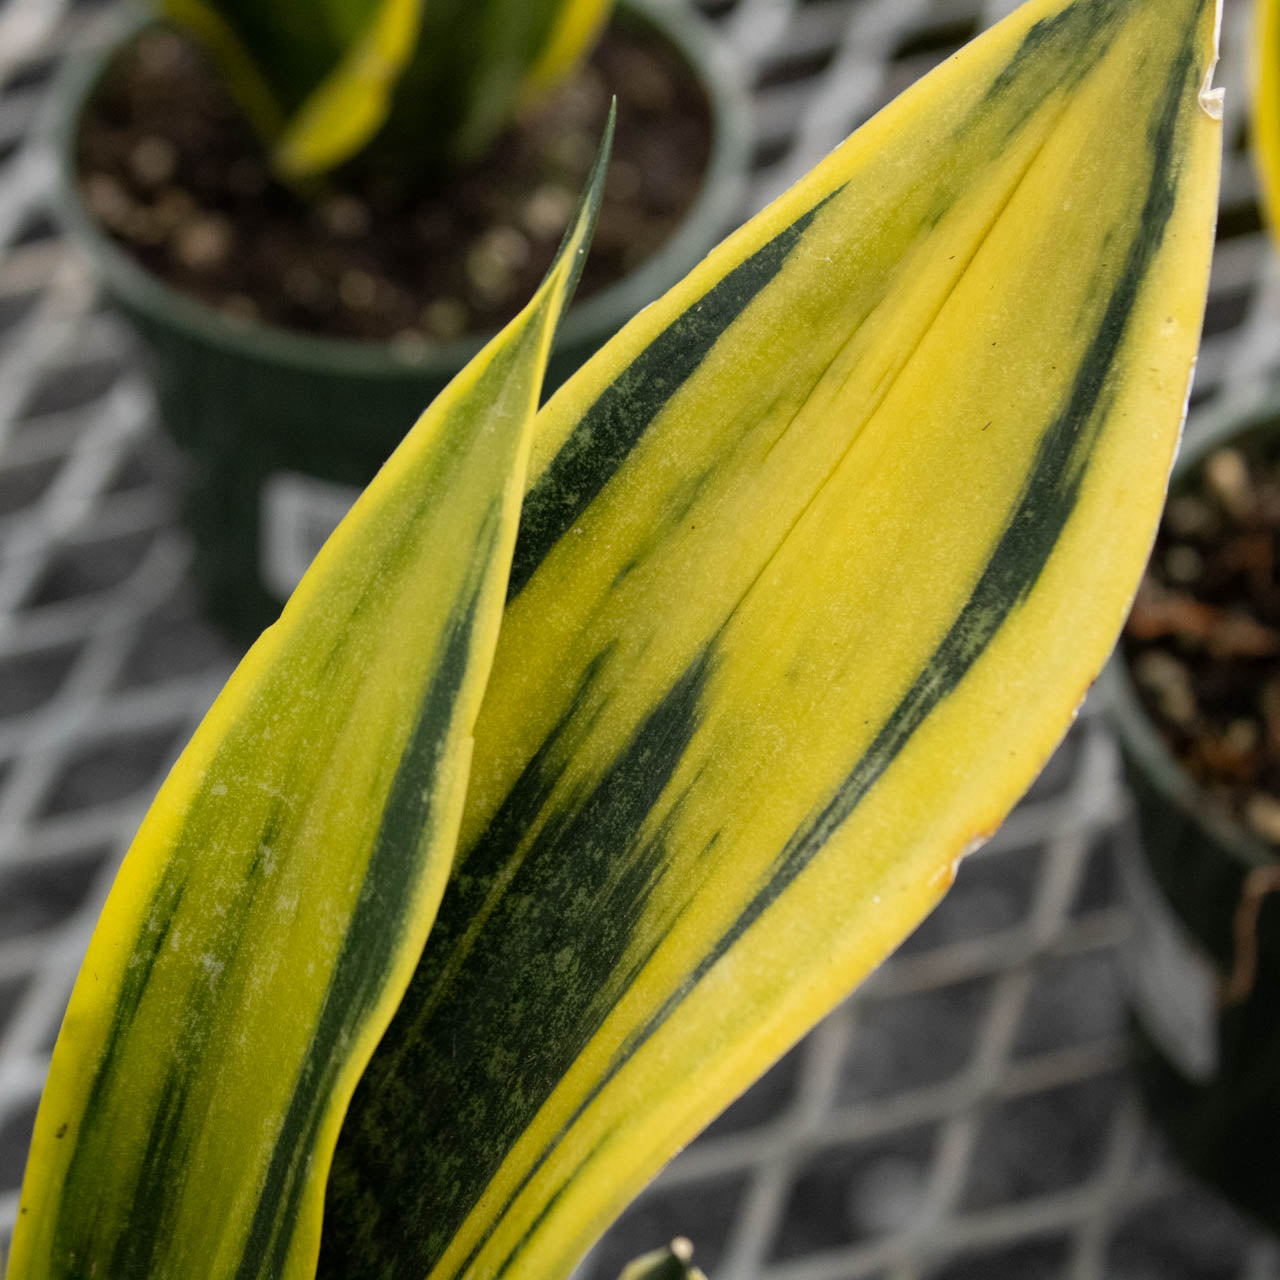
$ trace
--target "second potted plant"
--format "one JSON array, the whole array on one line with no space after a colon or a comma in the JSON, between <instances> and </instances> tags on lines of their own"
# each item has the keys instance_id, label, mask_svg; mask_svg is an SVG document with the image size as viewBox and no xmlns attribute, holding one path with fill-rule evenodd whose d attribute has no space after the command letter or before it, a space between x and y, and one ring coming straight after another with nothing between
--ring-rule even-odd
<instances>
[{"instance_id":1,"label":"second potted plant","mask_svg":"<svg viewBox=\"0 0 1280 1280\"><path fill-rule=\"evenodd\" d=\"M201 53L166 28L147 27L76 70L65 86L57 131L63 219L88 250L111 296L143 335L163 417L190 460L183 515L196 540L195 571L214 617L247 639L270 620L349 500L350 487L364 484L425 405L501 323L548 262L583 177L611 92L619 92L618 152L598 245L616 244L610 272L584 281L584 297L566 318L547 377L552 389L629 317L687 271L722 234L740 207L749 146L743 79L695 14L650 0L623 0L591 66L575 71L609 4L449 5L415 16L367 5L344 58L316 79L324 54L289 36L287 5L251 10L168 0L165 13L201 38ZM458 265L462 278L441 277L439 263Z\"/></svg>"},{"instance_id":2,"label":"second potted plant","mask_svg":"<svg viewBox=\"0 0 1280 1280\"><path fill-rule=\"evenodd\" d=\"M1273 398L1248 418L1226 417L1199 430L1175 471L1168 511L1121 650L1106 672L1105 688L1135 805L1142 848L1123 867L1137 932L1130 950L1139 1075L1149 1107L1188 1165L1275 1229L1280 1227L1274 1191L1280 1136L1280 729L1280 600L1275 557L1280 537L1280 399Z\"/></svg>"}]
</instances>

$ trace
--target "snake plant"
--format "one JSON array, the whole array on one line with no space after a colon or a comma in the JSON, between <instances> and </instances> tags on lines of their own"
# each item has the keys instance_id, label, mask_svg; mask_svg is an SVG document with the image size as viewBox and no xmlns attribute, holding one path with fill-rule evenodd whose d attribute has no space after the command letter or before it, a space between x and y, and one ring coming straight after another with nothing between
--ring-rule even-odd
<instances>
[{"instance_id":1,"label":"snake plant","mask_svg":"<svg viewBox=\"0 0 1280 1280\"><path fill-rule=\"evenodd\" d=\"M581 57L610 11L612 0L326 0L304 5L295 0L155 0L164 16L193 34L208 49L246 115L261 136L281 177L295 181L322 173L372 145L388 151L387 166L399 173L474 160L485 150L525 100L553 86Z\"/></svg>"},{"instance_id":2,"label":"snake plant","mask_svg":"<svg viewBox=\"0 0 1280 1280\"><path fill-rule=\"evenodd\" d=\"M256 1277L433 1280L563 1277L605 1224L664 1162L881 960L944 892L961 857L991 833L1059 741L1114 641L1151 543L1185 410L1211 256L1220 142L1215 0L1031 0L893 103L641 314L533 416L540 367L586 231L591 200L539 296L437 402L326 546L277 625L252 650L171 774L127 857L74 992L41 1105L14 1242L10 1279ZM644 1261L639 1272L687 1267L676 1253Z\"/></svg>"}]
</instances>

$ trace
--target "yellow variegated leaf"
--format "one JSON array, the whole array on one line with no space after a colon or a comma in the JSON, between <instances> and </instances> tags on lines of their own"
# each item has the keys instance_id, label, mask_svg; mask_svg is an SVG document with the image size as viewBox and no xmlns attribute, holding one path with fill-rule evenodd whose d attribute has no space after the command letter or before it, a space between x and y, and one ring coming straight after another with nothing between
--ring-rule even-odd
<instances>
[{"instance_id":1,"label":"yellow variegated leaf","mask_svg":"<svg viewBox=\"0 0 1280 1280\"><path fill-rule=\"evenodd\" d=\"M412 985L352 1101L331 1174L319 1274L368 1280L554 1280L656 1168L877 963L944 892L958 858L992 831L1052 751L1112 645L1150 545L1182 419L1203 309L1216 203L1221 104L1209 87L1218 17L1213 0L1033 0L891 105L623 332L541 411L505 620L481 715L457 865Z\"/></svg>"},{"instance_id":2,"label":"yellow variegated leaf","mask_svg":"<svg viewBox=\"0 0 1280 1280\"><path fill-rule=\"evenodd\" d=\"M302 178L323 172L354 155L376 133L386 118L397 81L413 53L420 26L424 0L383 0L364 35L347 50L342 60L315 89L289 121L274 150L275 169L287 178ZM429 120L416 121L418 128L430 128Z\"/></svg>"},{"instance_id":3,"label":"yellow variegated leaf","mask_svg":"<svg viewBox=\"0 0 1280 1280\"><path fill-rule=\"evenodd\" d=\"M280 618L247 655L170 774L126 858L73 993L40 1107L13 1243L9 1280L312 1277L325 1177L346 1103L414 968L451 864L471 753L472 731L495 644L523 487L531 427L551 338L578 271L603 184L603 151L582 209L547 279L529 306L442 392L326 545Z\"/></svg>"},{"instance_id":4,"label":"yellow variegated leaf","mask_svg":"<svg viewBox=\"0 0 1280 1280\"><path fill-rule=\"evenodd\" d=\"M575 66L593 42L613 7L613 0L565 0L556 16L556 20L536 61L529 71L524 86L526 95L535 96L552 87Z\"/></svg>"},{"instance_id":5,"label":"yellow variegated leaf","mask_svg":"<svg viewBox=\"0 0 1280 1280\"><path fill-rule=\"evenodd\" d=\"M1253 61L1253 152L1259 177L1266 219L1274 239L1280 235L1280 0L1254 0Z\"/></svg>"}]
</instances>

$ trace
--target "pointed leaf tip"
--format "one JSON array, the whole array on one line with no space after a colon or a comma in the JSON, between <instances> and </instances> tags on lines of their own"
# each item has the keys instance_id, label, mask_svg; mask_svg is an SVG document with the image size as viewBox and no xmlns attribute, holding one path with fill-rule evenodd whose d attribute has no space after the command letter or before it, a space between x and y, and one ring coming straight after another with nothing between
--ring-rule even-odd
<instances>
[{"instance_id":1,"label":"pointed leaf tip","mask_svg":"<svg viewBox=\"0 0 1280 1280\"><path fill-rule=\"evenodd\" d=\"M559 319L563 318L579 283L596 227L604 192L616 129L617 99L613 97L596 155L554 259L544 279L544 287L563 269L568 268L562 286L564 300Z\"/></svg>"}]
</instances>

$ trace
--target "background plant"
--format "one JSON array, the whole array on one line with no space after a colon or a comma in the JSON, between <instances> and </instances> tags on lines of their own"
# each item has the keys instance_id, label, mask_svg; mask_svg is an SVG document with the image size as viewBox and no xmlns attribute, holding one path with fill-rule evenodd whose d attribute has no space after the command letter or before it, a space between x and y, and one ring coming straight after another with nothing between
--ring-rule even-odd
<instances>
[{"instance_id":1,"label":"background plant","mask_svg":"<svg viewBox=\"0 0 1280 1280\"><path fill-rule=\"evenodd\" d=\"M398 179L410 175L422 180L446 167L476 159L510 121L521 104L554 86L579 60L611 10L613 0L315 0L155 0L163 14L196 37L207 48L266 147L279 176L295 182L329 170L371 145Z\"/></svg>"}]
</instances>

